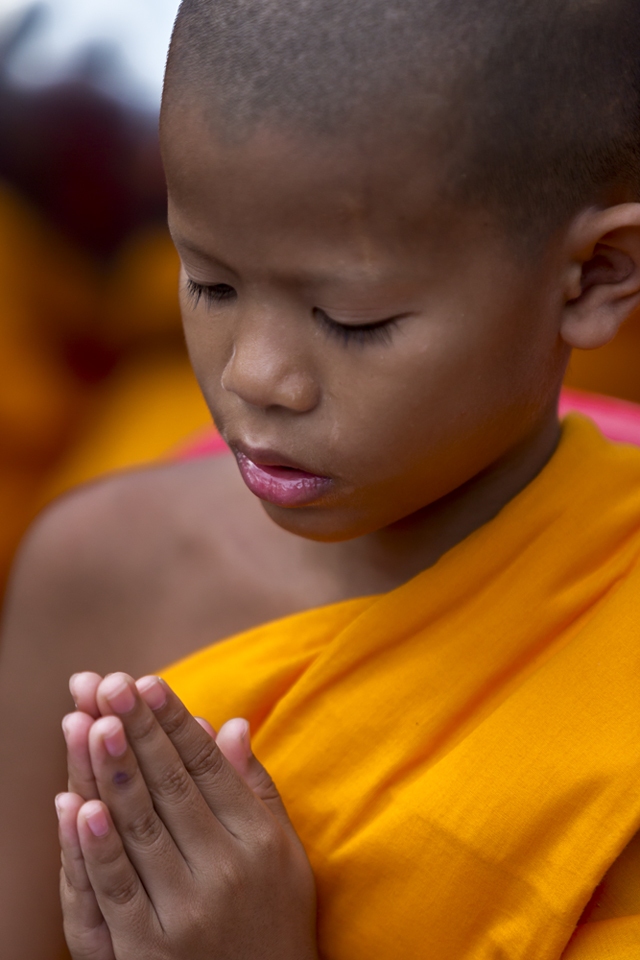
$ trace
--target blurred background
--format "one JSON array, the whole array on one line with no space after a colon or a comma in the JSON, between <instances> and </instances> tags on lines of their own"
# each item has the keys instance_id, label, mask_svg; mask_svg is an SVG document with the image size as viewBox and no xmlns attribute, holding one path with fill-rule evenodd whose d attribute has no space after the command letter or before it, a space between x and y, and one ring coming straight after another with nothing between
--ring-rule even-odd
<instances>
[{"instance_id":1,"label":"blurred background","mask_svg":"<svg viewBox=\"0 0 640 960\"><path fill-rule=\"evenodd\" d=\"M157 126L164 61L178 0L51 0L45 3L0 0L0 586L18 540L37 509L54 495L82 481L114 469L143 463L164 455L210 421L188 364L181 333L177 296L178 263L165 226L165 190L158 149Z\"/></svg>"},{"instance_id":2,"label":"blurred background","mask_svg":"<svg viewBox=\"0 0 640 960\"><path fill-rule=\"evenodd\" d=\"M52 0L36 3L19 0L0 0L0 588L19 537L38 509L52 497L87 479L166 456L211 422L189 367L181 334L177 297L178 263L166 230L164 185L158 150L157 125L164 60L178 0ZM568 377L568 385L640 402L640 315L630 320L615 343L597 352L575 354Z\"/></svg>"}]
</instances>

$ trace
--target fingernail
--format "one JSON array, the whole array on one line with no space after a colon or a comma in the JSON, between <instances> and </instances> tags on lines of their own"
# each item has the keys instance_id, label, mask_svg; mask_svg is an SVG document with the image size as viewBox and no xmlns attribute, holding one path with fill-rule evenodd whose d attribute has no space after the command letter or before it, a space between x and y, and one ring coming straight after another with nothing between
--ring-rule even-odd
<instances>
[{"instance_id":1,"label":"fingernail","mask_svg":"<svg viewBox=\"0 0 640 960\"><path fill-rule=\"evenodd\" d=\"M118 758L123 756L127 750L127 745L125 733L121 723L113 718L113 722L110 730L108 726L103 733L103 743L108 754L113 758Z\"/></svg>"},{"instance_id":2,"label":"fingernail","mask_svg":"<svg viewBox=\"0 0 640 960\"><path fill-rule=\"evenodd\" d=\"M135 706L135 695L129 683L115 675L113 679L109 678L109 681L104 681L107 685L107 690L103 688L102 692L114 712L118 714L125 714L131 712Z\"/></svg>"},{"instance_id":3,"label":"fingernail","mask_svg":"<svg viewBox=\"0 0 640 960\"><path fill-rule=\"evenodd\" d=\"M77 677L80 675L76 673L71 676L69 683L69 688L74 704L77 709L78 705L77 696L74 689Z\"/></svg>"},{"instance_id":4,"label":"fingernail","mask_svg":"<svg viewBox=\"0 0 640 960\"><path fill-rule=\"evenodd\" d=\"M97 838L103 838L108 834L110 829L108 820L104 810L101 805L97 804L87 804L82 811L87 824L92 834Z\"/></svg>"},{"instance_id":5,"label":"fingernail","mask_svg":"<svg viewBox=\"0 0 640 960\"><path fill-rule=\"evenodd\" d=\"M55 804L56 812L58 820L60 820L63 812L62 807L62 795L57 795L55 798Z\"/></svg>"},{"instance_id":6,"label":"fingernail","mask_svg":"<svg viewBox=\"0 0 640 960\"><path fill-rule=\"evenodd\" d=\"M68 740L69 734L69 714L62 719L62 726L63 734L66 740Z\"/></svg>"},{"instance_id":7,"label":"fingernail","mask_svg":"<svg viewBox=\"0 0 640 960\"><path fill-rule=\"evenodd\" d=\"M248 721L242 718L237 718L229 722L233 727L233 731L235 735L242 744L247 758L250 758L252 754L250 739L250 727Z\"/></svg>"},{"instance_id":8,"label":"fingernail","mask_svg":"<svg viewBox=\"0 0 640 960\"><path fill-rule=\"evenodd\" d=\"M250 726L249 721L243 720L244 728L242 735L242 741L244 746L245 746L247 758L249 758L252 756L252 752L250 730Z\"/></svg>"},{"instance_id":9,"label":"fingernail","mask_svg":"<svg viewBox=\"0 0 640 960\"><path fill-rule=\"evenodd\" d=\"M156 677L145 677L138 681L136 685L141 696L152 711L157 711L167 704L168 694L166 686L160 678Z\"/></svg>"}]
</instances>

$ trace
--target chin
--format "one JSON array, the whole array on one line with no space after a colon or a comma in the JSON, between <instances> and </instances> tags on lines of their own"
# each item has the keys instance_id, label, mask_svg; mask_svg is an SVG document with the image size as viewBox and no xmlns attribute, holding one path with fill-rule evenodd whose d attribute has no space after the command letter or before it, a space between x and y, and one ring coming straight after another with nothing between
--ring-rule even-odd
<instances>
[{"instance_id":1,"label":"chin","mask_svg":"<svg viewBox=\"0 0 640 960\"><path fill-rule=\"evenodd\" d=\"M334 543L352 540L373 532L386 524L382 523L378 526L371 522L365 522L365 518L359 517L345 508L316 506L286 508L262 501L263 508L269 517L280 527L290 533L317 542Z\"/></svg>"}]
</instances>

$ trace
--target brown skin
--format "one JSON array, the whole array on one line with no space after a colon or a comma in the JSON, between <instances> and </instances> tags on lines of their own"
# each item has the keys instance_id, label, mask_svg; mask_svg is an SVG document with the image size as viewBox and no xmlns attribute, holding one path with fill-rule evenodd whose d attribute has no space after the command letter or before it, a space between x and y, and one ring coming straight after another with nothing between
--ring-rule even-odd
<instances>
[{"instance_id":1,"label":"brown skin","mask_svg":"<svg viewBox=\"0 0 640 960\"><path fill-rule=\"evenodd\" d=\"M633 203L602 211L595 208L551 240L542 255L514 257L514 243L485 212L457 209L442 200L442 177L408 149L387 155L383 146L365 153L347 144L301 144L275 131L263 131L239 145L199 136L203 124L197 111L179 115L179 132L165 115L163 144L170 199L170 226L183 263L182 304L186 335L196 373L219 430L230 444L272 448L310 471L334 479L332 492L309 507L292 509L265 504L268 514L281 528L320 541L351 541L343 553L358 557L394 550L414 573L435 562L440 555L492 516L538 473L558 442L557 397L571 347L586 339L590 346L611 337L637 299L638 209ZM194 303L187 290L188 279L208 287L224 284L228 296L218 304ZM345 331L393 317L380 340L344 342ZM317 315L320 310L343 326L340 336ZM595 313L603 285L607 287L602 315ZM597 245L605 232L610 246Z\"/></svg>"},{"instance_id":2,"label":"brown skin","mask_svg":"<svg viewBox=\"0 0 640 960\"><path fill-rule=\"evenodd\" d=\"M94 486L60 502L40 519L23 545L7 604L0 658L0 751L3 769L12 771L13 788L0 790L0 811L11 828L0 831L0 927L6 952L14 960L50 960L64 953L58 890L59 854L52 797L66 788L65 749L59 723L73 705L68 689L69 675L84 668L103 674L121 669L139 677L234 633L293 612L363 592L365 578L341 581L340 568L319 569L305 551L311 544L277 529L239 478L233 457L168 467L133 474ZM33 923L33 903L38 903L38 924ZM381 590L389 578L380 578Z\"/></svg>"},{"instance_id":3,"label":"brown skin","mask_svg":"<svg viewBox=\"0 0 640 960\"><path fill-rule=\"evenodd\" d=\"M473 480L494 473L498 508L539 471L557 443L556 398L569 352L557 330L558 279L545 258L526 269L507 255L505 238L486 217L449 207L441 199L440 177L426 174L415 183L416 156L372 154L369 161L343 148L317 162L318 151L266 133L236 147L196 140L197 116L182 125L179 142L165 125L165 159L170 191L170 226L184 265L182 303L186 334L197 375L217 425L228 443L270 448L335 482L331 494L310 506L293 510L266 504L267 512L283 529L321 541L345 541L387 530L401 519L420 558L416 570L428 565L461 536L457 528L451 537L429 507L456 490L455 528L463 511L470 530L487 518ZM398 317L378 340L346 342L317 316L318 309L354 332L356 325ZM226 284L233 295L216 305L189 302L186 276L205 285Z\"/></svg>"},{"instance_id":4,"label":"brown skin","mask_svg":"<svg viewBox=\"0 0 640 960\"><path fill-rule=\"evenodd\" d=\"M67 939L74 960L212 960L317 960L315 941L315 897L312 870L272 781L250 751L246 722L233 720L220 731L217 741L195 721L161 680L146 677L136 686L125 674L114 674L105 680L85 674L78 678L87 700L87 681L96 680L89 714L79 712L66 719L65 730L70 749L70 788L77 791L57 797L63 858L61 889ZM82 767L94 774L94 781L82 780L84 797L100 797L83 803L72 776ZM84 741L85 757L78 749Z\"/></svg>"},{"instance_id":5,"label":"brown skin","mask_svg":"<svg viewBox=\"0 0 640 960\"><path fill-rule=\"evenodd\" d=\"M3 943L15 960L50 960L59 926L55 895L56 856L50 798L65 783L58 722L68 708L65 677L80 669L146 674L234 631L307 607L392 588L419 572L495 514L539 472L557 444L556 397L570 347L595 347L607 341L640 300L640 206L615 196L584 211L548 242L544 255L527 259L485 212L453 210L442 201L437 162L429 170L409 152L388 157L383 148L360 155L348 145L299 145L273 130L236 145L202 136L198 115L165 116L163 135L171 201L171 225L189 277L204 284L228 284L237 296L210 308L183 301L187 338L197 373L216 419L229 440L269 446L336 480L331 498L296 510L260 506L242 485L231 459L146 472L96 486L56 506L32 532L17 566L7 612L0 687L2 769L12 771L12 789L2 793L3 851ZM402 315L386 342L342 343L312 313L316 307L346 326Z\"/></svg>"}]
</instances>

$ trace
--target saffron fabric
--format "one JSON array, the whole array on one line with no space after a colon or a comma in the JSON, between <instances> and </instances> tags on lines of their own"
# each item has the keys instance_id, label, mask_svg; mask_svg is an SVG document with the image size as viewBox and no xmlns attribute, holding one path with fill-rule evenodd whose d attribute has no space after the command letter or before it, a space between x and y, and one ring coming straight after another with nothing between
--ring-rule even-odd
<instances>
[{"instance_id":1,"label":"saffron fabric","mask_svg":"<svg viewBox=\"0 0 640 960\"><path fill-rule=\"evenodd\" d=\"M495 518L407 584L387 594L348 601L267 624L198 653L162 674L192 711L217 725L234 716L246 716L252 724L255 752L273 775L314 867L318 886L320 951L324 960L396 960L400 957L459 960L629 960L640 955L640 853L632 842L640 825L640 449L608 443L589 421L574 415L565 419L559 448L541 474Z\"/></svg>"}]
</instances>

